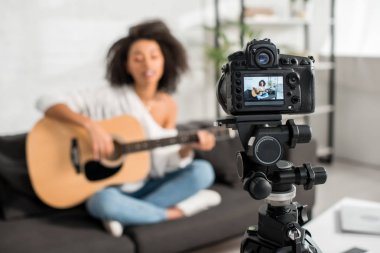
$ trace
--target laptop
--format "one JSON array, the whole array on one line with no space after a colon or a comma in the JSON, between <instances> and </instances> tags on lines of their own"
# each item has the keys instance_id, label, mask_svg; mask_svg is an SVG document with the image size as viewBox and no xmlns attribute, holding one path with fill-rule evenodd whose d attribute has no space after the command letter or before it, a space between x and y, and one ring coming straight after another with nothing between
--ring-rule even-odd
<instances>
[{"instance_id":1,"label":"laptop","mask_svg":"<svg viewBox=\"0 0 380 253\"><path fill-rule=\"evenodd\" d=\"M343 205L340 210L340 220L341 230L344 232L358 233L369 234L373 234L380 235L380 207L368 207L349 205Z\"/></svg>"}]
</instances>

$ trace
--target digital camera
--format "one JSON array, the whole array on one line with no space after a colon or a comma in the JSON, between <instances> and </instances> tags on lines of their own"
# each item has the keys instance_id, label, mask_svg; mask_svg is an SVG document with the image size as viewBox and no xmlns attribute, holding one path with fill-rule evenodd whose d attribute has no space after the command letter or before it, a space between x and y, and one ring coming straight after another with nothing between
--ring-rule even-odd
<instances>
[{"instance_id":1,"label":"digital camera","mask_svg":"<svg viewBox=\"0 0 380 253\"><path fill-rule=\"evenodd\" d=\"M281 54L274 44L268 39L262 40L254 40L248 43L244 51L238 51L228 56L228 62L222 68L222 74L217 85L217 97L219 103L227 114L232 115L280 114L295 114L300 113L304 114L314 112L314 61L313 57L305 57Z\"/></svg>"}]
</instances>

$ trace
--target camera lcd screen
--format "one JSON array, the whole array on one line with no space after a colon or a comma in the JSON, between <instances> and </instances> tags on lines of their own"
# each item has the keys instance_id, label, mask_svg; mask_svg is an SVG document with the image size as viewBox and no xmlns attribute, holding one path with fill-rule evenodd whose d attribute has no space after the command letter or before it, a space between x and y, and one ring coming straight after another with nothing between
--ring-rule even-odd
<instances>
[{"instance_id":1,"label":"camera lcd screen","mask_svg":"<svg viewBox=\"0 0 380 253\"><path fill-rule=\"evenodd\" d=\"M264 106L280 106L284 105L284 93L283 86L284 80L283 76L244 76L244 106Z\"/></svg>"}]
</instances>

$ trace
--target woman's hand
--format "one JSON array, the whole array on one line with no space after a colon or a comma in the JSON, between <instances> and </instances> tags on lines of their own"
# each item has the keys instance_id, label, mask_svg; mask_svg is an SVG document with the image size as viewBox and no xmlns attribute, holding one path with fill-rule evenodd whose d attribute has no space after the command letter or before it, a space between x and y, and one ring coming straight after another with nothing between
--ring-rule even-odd
<instances>
[{"instance_id":1,"label":"woman's hand","mask_svg":"<svg viewBox=\"0 0 380 253\"><path fill-rule=\"evenodd\" d=\"M45 113L46 116L54 118L63 121L69 122L80 126L85 128L89 134L91 138L92 142L92 146L94 159L99 160L102 158L106 158L112 155L114 151L114 145L112 136L107 132L96 122L92 120L86 116L80 114L73 111L65 104L61 104L52 105Z\"/></svg>"},{"instance_id":2,"label":"woman's hand","mask_svg":"<svg viewBox=\"0 0 380 253\"><path fill-rule=\"evenodd\" d=\"M198 142L191 145L192 147L192 148L204 151L208 151L212 149L215 145L215 136L207 131L205 130L198 130L197 133L199 141Z\"/></svg>"},{"instance_id":3,"label":"woman's hand","mask_svg":"<svg viewBox=\"0 0 380 253\"><path fill-rule=\"evenodd\" d=\"M112 155L114 151L114 145L112 136L105 130L96 122L90 120L86 123L85 127L91 137L92 143L93 155L95 160L99 160L102 158L106 158Z\"/></svg>"},{"instance_id":4,"label":"woman's hand","mask_svg":"<svg viewBox=\"0 0 380 253\"><path fill-rule=\"evenodd\" d=\"M207 131L205 130L200 130L198 131L197 132L198 138L198 142L193 144L188 145L184 145L180 150L179 153L181 158L184 158L190 155L193 149L199 149L197 150L207 151L212 149L215 145L215 136Z\"/></svg>"}]
</instances>

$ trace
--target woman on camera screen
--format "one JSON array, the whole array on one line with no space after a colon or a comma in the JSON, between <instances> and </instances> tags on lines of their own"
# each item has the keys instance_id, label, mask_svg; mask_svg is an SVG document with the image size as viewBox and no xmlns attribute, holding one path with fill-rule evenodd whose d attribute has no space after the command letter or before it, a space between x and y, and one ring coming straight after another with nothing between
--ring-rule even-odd
<instances>
[{"instance_id":1,"label":"woman on camera screen","mask_svg":"<svg viewBox=\"0 0 380 253\"><path fill-rule=\"evenodd\" d=\"M255 84L252 88L252 93L251 91L252 97L259 99L263 99L262 98L268 97L268 95L265 88L266 82L264 80L260 80L257 87Z\"/></svg>"}]
</instances>

